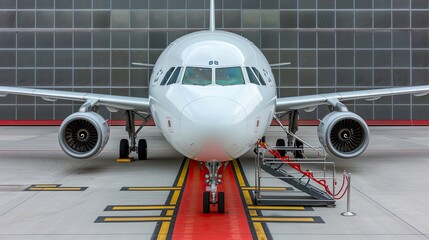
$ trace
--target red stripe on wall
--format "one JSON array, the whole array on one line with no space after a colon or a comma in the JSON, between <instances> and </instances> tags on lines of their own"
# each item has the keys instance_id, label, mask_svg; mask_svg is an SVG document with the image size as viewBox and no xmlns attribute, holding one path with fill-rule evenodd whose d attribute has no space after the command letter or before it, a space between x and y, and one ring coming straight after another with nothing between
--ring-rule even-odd
<instances>
[{"instance_id":1,"label":"red stripe on wall","mask_svg":"<svg viewBox=\"0 0 429 240\"><path fill-rule=\"evenodd\" d=\"M0 126L58 126L60 125L62 121L60 120L0 120Z\"/></svg>"},{"instance_id":2,"label":"red stripe on wall","mask_svg":"<svg viewBox=\"0 0 429 240\"><path fill-rule=\"evenodd\" d=\"M367 124L370 126L429 126L429 120L366 120ZM0 126L58 126L62 124L62 120L0 120ZM316 126L319 124L319 120L300 120L299 122L300 126ZM124 126L126 121L120 120L113 120L109 121L109 125L114 126ZM155 126L154 120L150 120L147 124L147 126ZM289 121L282 121L282 124L287 125ZM272 125L274 126L279 125L273 120ZM143 121L136 121L137 126Z\"/></svg>"},{"instance_id":3,"label":"red stripe on wall","mask_svg":"<svg viewBox=\"0 0 429 240\"><path fill-rule=\"evenodd\" d=\"M370 126L429 126L429 120L366 120L366 123ZM319 125L320 121L318 120L300 120L299 123L300 126L315 126ZM278 126L277 122L273 120L272 124L270 125L274 126ZM283 125L288 125L288 121L284 120L286 121L281 121Z\"/></svg>"},{"instance_id":4,"label":"red stripe on wall","mask_svg":"<svg viewBox=\"0 0 429 240\"><path fill-rule=\"evenodd\" d=\"M62 120L0 120L0 126L60 126L62 122ZM122 120L111 120L113 121L108 121L110 126L124 126L126 121ZM146 125L149 126L155 126L154 121L150 119ZM136 121L136 124L139 125L143 122L141 121Z\"/></svg>"}]
</instances>

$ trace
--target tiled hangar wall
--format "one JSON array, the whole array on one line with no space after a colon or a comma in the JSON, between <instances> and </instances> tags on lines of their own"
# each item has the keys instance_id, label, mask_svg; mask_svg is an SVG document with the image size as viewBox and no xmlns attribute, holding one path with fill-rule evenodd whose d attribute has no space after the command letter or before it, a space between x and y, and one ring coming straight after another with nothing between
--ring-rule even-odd
<instances>
[{"instance_id":1,"label":"tiled hangar wall","mask_svg":"<svg viewBox=\"0 0 429 240\"><path fill-rule=\"evenodd\" d=\"M243 35L260 47L271 63L292 61L292 65L274 70L278 83L279 97L340 91L429 84L429 0L217 0L217 26ZM0 0L0 85L31 87L136 96L147 96L150 71L131 66L131 61L154 63L161 52L169 43L186 33L208 27L209 0ZM357 101L348 104L350 110L359 114L367 120L410 120L429 119L429 97L417 98L409 96L383 98L375 102ZM49 102L31 97L10 96L0 99L0 119L17 120L60 120L77 110L79 105L65 101ZM321 119L327 111L322 107L311 113L302 113L301 119ZM111 114L103 108L101 113L108 119L122 119L122 112Z\"/></svg>"}]
</instances>

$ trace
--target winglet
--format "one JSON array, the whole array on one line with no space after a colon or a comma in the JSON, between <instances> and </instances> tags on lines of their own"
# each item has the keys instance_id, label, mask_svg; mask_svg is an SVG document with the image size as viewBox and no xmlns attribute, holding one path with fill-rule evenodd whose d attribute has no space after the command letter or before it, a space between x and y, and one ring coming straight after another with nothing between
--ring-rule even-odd
<instances>
[{"instance_id":1,"label":"winglet","mask_svg":"<svg viewBox=\"0 0 429 240\"><path fill-rule=\"evenodd\" d=\"M137 66L148 68L153 68L154 66L154 64L142 63L136 62L132 62L132 65Z\"/></svg>"},{"instance_id":2,"label":"winglet","mask_svg":"<svg viewBox=\"0 0 429 240\"><path fill-rule=\"evenodd\" d=\"M210 31L215 31L215 0L210 0Z\"/></svg>"},{"instance_id":3,"label":"winglet","mask_svg":"<svg viewBox=\"0 0 429 240\"><path fill-rule=\"evenodd\" d=\"M291 65L291 62L286 62L282 63L270 64L271 67L279 67Z\"/></svg>"}]
</instances>

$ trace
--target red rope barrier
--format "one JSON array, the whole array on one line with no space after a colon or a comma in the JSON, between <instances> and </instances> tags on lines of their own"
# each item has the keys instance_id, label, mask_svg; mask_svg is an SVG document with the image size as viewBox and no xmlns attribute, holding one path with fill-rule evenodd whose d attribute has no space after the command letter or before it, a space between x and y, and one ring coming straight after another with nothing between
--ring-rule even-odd
<instances>
[{"instance_id":1,"label":"red rope barrier","mask_svg":"<svg viewBox=\"0 0 429 240\"><path fill-rule=\"evenodd\" d=\"M344 190L345 182L348 181L348 177L344 175L343 176L342 185L338 193L334 194L332 192L327 184L326 180L322 179L322 180L317 179L312 172L308 169L304 171L301 167L301 164L295 163L290 161L290 157L286 155L282 157L278 150L272 148L268 149L268 145L266 143L260 142L259 141L259 146L265 149L271 154L282 161L282 162L286 163L291 167L302 174L315 182L323 187L328 194L332 196L335 200L339 200L340 199L344 196L348 189L348 185ZM335 182L335 186L337 184L336 180Z\"/></svg>"}]
</instances>

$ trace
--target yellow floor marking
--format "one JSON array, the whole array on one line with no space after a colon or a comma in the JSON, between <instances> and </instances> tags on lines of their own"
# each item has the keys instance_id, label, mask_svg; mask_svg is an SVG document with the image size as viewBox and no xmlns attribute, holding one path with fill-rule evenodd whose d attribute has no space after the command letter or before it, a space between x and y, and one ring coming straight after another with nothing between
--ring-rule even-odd
<instances>
[{"instance_id":1,"label":"yellow floor marking","mask_svg":"<svg viewBox=\"0 0 429 240\"><path fill-rule=\"evenodd\" d=\"M116 206L112 207L112 210L116 211L125 210L158 210L173 209L176 207L174 206L163 206L159 205L161 206Z\"/></svg>"},{"instance_id":2,"label":"yellow floor marking","mask_svg":"<svg viewBox=\"0 0 429 240\"><path fill-rule=\"evenodd\" d=\"M104 219L104 222L128 222L145 221L171 221L171 217L118 217L114 218L110 217Z\"/></svg>"},{"instance_id":3,"label":"yellow floor marking","mask_svg":"<svg viewBox=\"0 0 429 240\"><path fill-rule=\"evenodd\" d=\"M268 239L261 223L259 222L254 222L253 225L254 226L257 237L258 240L264 240Z\"/></svg>"},{"instance_id":4,"label":"yellow floor marking","mask_svg":"<svg viewBox=\"0 0 429 240\"><path fill-rule=\"evenodd\" d=\"M126 190L131 191L166 191L179 190L182 188L180 187L131 187Z\"/></svg>"},{"instance_id":5,"label":"yellow floor marking","mask_svg":"<svg viewBox=\"0 0 429 240\"><path fill-rule=\"evenodd\" d=\"M250 195L248 191L244 191L243 194L243 195L245 199L245 201L248 206L253 205L253 202Z\"/></svg>"},{"instance_id":6,"label":"yellow floor marking","mask_svg":"<svg viewBox=\"0 0 429 240\"><path fill-rule=\"evenodd\" d=\"M181 192L181 188L183 186L184 182L188 169L190 162L190 160L186 158L185 163L180 174L180 176L176 185L178 187L180 187L179 189L174 191L173 195L170 201L170 205L176 205L179 198Z\"/></svg>"},{"instance_id":7,"label":"yellow floor marking","mask_svg":"<svg viewBox=\"0 0 429 240\"><path fill-rule=\"evenodd\" d=\"M163 222L159 231L157 238L157 240L163 240L167 239L167 235L170 227L170 222Z\"/></svg>"},{"instance_id":8,"label":"yellow floor marking","mask_svg":"<svg viewBox=\"0 0 429 240\"><path fill-rule=\"evenodd\" d=\"M182 191L178 190L175 190L171 199L170 204L171 205L176 205L179 197L180 196L180 192Z\"/></svg>"},{"instance_id":9,"label":"yellow floor marking","mask_svg":"<svg viewBox=\"0 0 429 240\"><path fill-rule=\"evenodd\" d=\"M256 210L255 210L249 210L249 215L253 217L259 216L258 215Z\"/></svg>"},{"instance_id":10,"label":"yellow floor marking","mask_svg":"<svg viewBox=\"0 0 429 240\"><path fill-rule=\"evenodd\" d=\"M186 177L190 162L190 159L186 159L176 185L177 186L172 196L170 201L170 205L173 205L173 210L169 210L166 212L166 216L170 216L170 221L171 221L173 215L175 210L176 205L180 195L182 187L184 183ZM158 233L157 240L163 240L167 239L167 236L172 222L163 222Z\"/></svg>"},{"instance_id":11,"label":"yellow floor marking","mask_svg":"<svg viewBox=\"0 0 429 240\"><path fill-rule=\"evenodd\" d=\"M245 188L247 188L250 190L253 188L251 187L246 186L243 175L236 159L231 162L233 163L234 171L235 171L238 182L242 190L243 195L251 217L255 217L258 215L257 214L256 210L249 210L249 206L253 206L253 202L252 199L248 190L246 192ZM268 239L261 223L259 222L253 222L253 224L255 231L258 240L264 240Z\"/></svg>"},{"instance_id":12,"label":"yellow floor marking","mask_svg":"<svg viewBox=\"0 0 429 240\"><path fill-rule=\"evenodd\" d=\"M268 191L285 191L288 189L284 187L260 187L261 190ZM250 187L242 187L242 190L246 190L251 191L256 190L256 187L252 186L248 186Z\"/></svg>"},{"instance_id":13,"label":"yellow floor marking","mask_svg":"<svg viewBox=\"0 0 429 240\"><path fill-rule=\"evenodd\" d=\"M166 216L173 216L174 210L169 210L166 212Z\"/></svg>"},{"instance_id":14,"label":"yellow floor marking","mask_svg":"<svg viewBox=\"0 0 429 240\"><path fill-rule=\"evenodd\" d=\"M274 222L314 222L314 219L312 218L308 218L302 217L304 218L288 217L273 218L269 217L252 217L252 221L261 222L267 221Z\"/></svg>"},{"instance_id":15,"label":"yellow floor marking","mask_svg":"<svg viewBox=\"0 0 429 240\"><path fill-rule=\"evenodd\" d=\"M170 205L165 206L163 205L143 206L139 205L117 206L113 206L111 210L166 210L166 216L154 217L107 217L103 219L103 222L157 222L162 221L162 223L157 236L157 240L163 240L167 239L169 230L170 230L172 218L177 206L176 205L179 199L181 191L185 181L189 166L191 160L186 159L182 169L179 176L176 186L172 187L134 187L122 188L129 191L174 191L170 201Z\"/></svg>"},{"instance_id":16,"label":"yellow floor marking","mask_svg":"<svg viewBox=\"0 0 429 240\"><path fill-rule=\"evenodd\" d=\"M305 210L305 207L301 206L248 206L248 209L257 210Z\"/></svg>"},{"instance_id":17,"label":"yellow floor marking","mask_svg":"<svg viewBox=\"0 0 429 240\"><path fill-rule=\"evenodd\" d=\"M184 182L188 169L190 162L190 160L188 159L186 159L181 173L178 181L176 185L176 186L181 187L183 186Z\"/></svg>"},{"instance_id":18,"label":"yellow floor marking","mask_svg":"<svg viewBox=\"0 0 429 240\"><path fill-rule=\"evenodd\" d=\"M83 189L81 188L74 187L76 188L70 187L42 187L30 187L29 190L32 191L79 191Z\"/></svg>"},{"instance_id":19,"label":"yellow floor marking","mask_svg":"<svg viewBox=\"0 0 429 240\"><path fill-rule=\"evenodd\" d=\"M246 186L244 180L242 173L240 170L239 166L236 160L233 160L232 163L233 163L236 174L240 187L244 187Z\"/></svg>"},{"instance_id":20,"label":"yellow floor marking","mask_svg":"<svg viewBox=\"0 0 429 240\"><path fill-rule=\"evenodd\" d=\"M122 159L117 159L116 162L121 163L129 163L134 161L134 158L124 158Z\"/></svg>"}]
</instances>

